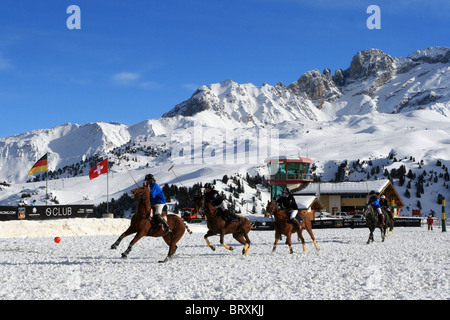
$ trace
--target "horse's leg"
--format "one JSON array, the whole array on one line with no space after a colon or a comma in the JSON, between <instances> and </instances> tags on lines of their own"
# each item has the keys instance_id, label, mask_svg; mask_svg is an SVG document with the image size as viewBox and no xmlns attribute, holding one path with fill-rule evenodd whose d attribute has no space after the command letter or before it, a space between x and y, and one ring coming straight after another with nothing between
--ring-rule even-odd
<instances>
[{"instance_id":1,"label":"horse's leg","mask_svg":"<svg viewBox=\"0 0 450 320\"><path fill-rule=\"evenodd\" d=\"M132 249L133 245L143 237L146 235L146 232L144 232L140 231L140 232L136 234L136 235L130 243L127 249L122 254L122 258L127 258L128 255Z\"/></svg>"},{"instance_id":2,"label":"horse's leg","mask_svg":"<svg viewBox=\"0 0 450 320\"><path fill-rule=\"evenodd\" d=\"M317 244L312 230L312 226L310 222L309 224L306 225L306 229L310 236L313 241L315 247L318 252L320 250Z\"/></svg>"},{"instance_id":3,"label":"horse's leg","mask_svg":"<svg viewBox=\"0 0 450 320\"><path fill-rule=\"evenodd\" d=\"M167 256L164 260L160 261L157 262L161 263L164 263L168 261L172 258L176 251L178 247L176 244L177 244L184 234L186 230L187 226L181 222L180 220L178 225L175 220L175 222L171 225L169 225L172 230L172 232L165 235L163 238L166 243L169 247L169 251ZM188 228L188 232L191 233L189 229ZM169 219L168 224L170 220Z\"/></svg>"},{"instance_id":4,"label":"horse's leg","mask_svg":"<svg viewBox=\"0 0 450 320\"><path fill-rule=\"evenodd\" d=\"M211 235L215 235L215 233L212 233L209 229L208 231L204 236L204 238L209 248L210 247L214 252L216 248L209 242L208 237L213 236Z\"/></svg>"},{"instance_id":5,"label":"horse's leg","mask_svg":"<svg viewBox=\"0 0 450 320\"><path fill-rule=\"evenodd\" d=\"M244 234L240 231L238 232L236 232L232 234L234 239L238 241L240 244L245 245L246 243L245 239L244 238Z\"/></svg>"},{"instance_id":6,"label":"horse's leg","mask_svg":"<svg viewBox=\"0 0 450 320\"><path fill-rule=\"evenodd\" d=\"M287 235L287 240L290 252L290 254L293 254L293 251L291 239L291 232L288 232Z\"/></svg>"},{"instance_id":7,"label":"horse's leg","mask_svg":"<svg viewBox=\"0 0 450 320\"><path fill-rule=\"evenodd\" d=\"M223 229L222 228L220 235L220 243L228 250L232 251L233 249L233 248L224 243L224 237L225 233Z\"/></svg>"},{"instance_id":8,"label":"horse's leg","mask_svg":"<svg viewBox=\"0 0 450 320\"><path fill-rule=\"evenodd\" d=\"M244 250L243 248L242 254L243 254L247 255L248 253L248 249L249 245L244 238L244 236L243 232L240 231L238 232L233 233L233 238L237 240L237 241L243 245L244 245ZM246 253L247 250L247 254Z\"/></svg>"},{"instance_id":9,"label":"horse's leg","mask_svg":"<svg viewBox=\"0 0 450 320\"><path fill-rule=\"evenodd\" d=\"M176 245L179 239L177 239L178 235L176 235L174 236L171 232L163 237L164 240L169 247L169 251L167 257L163 260L157 262L162 263L164 263L170 260L174 254L178 247Z\"/></svg>"},{"instance_id":10,"label":"horse's leg","mask_svg":"<svg viewBox=\"0 0 450 320\"><path fill-rule=\"evenodd\" d=\"M137 231L133 230L135 229L130 226L125 232L120 235L120 236L116 241L111 247L111 249L116 249L123 239L127 236L136 232Z\"/></svg>"},{"instance_id":11,"label":"horse's leg","mask_svg":"<svg viewBox=\"0 0 450 320\"><path fill-rule=\"evenodd\" d=\"M306 250L305 241L302 234L303 230L303 228L300 228L297 233L298 237L302 244L303 249L304 253Z\"/></svg>"},{"instance_id":12,"label":"horse's leg","mask_svg":"<svg viewBox=\"0 0 450 320\"><path fill-rule=\"evenodd\" d=\"M281 235L277 229L275 232L275 240L272 251L273 252L275 251L279 240Z\"/></svg>"},{"instance_id":13,"label":"horse's leg","mask_svg":"<svg viewBox=\"0 0 450 320\"><path fill-rule=\"evenodd\" d=\"M373 229L371 228L369 228L370 232L368 242L367 240L367 244L369 244L371 240L374 241L373 238Z\"/></svg>"},{"instance_id":14,"label":"horse's leg","mask_svg":"<svg viewBox=\"0 0 450 320\"><path fill-rule=\"evenodd\" d=\"M248 236L248 232L251 230L247 230L244 232L244 236L246 243L243 249L243 252L242 252L246 257L249 253L249 250L251 242Z\"/></svg>"}]
</instances>

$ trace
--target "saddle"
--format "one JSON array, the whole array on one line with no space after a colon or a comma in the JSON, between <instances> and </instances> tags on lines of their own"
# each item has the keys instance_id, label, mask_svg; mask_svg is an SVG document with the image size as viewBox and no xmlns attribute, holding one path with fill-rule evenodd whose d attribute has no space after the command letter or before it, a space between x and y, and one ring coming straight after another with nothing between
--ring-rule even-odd
<instances>
[{"instance_id":1,"label":"saddle","mask_svg":"<svg viewBox=\"0 0 450 320\"><path fill-rule=\"evenodd\" d=\"M289 217L288 211L284 210L283 211L285 214L287 222L288 222L294 225L294 224ZM303 222L303 220L300 214L297 214L294 219L296 219L301 225Z\"/></svg>"},{"instance_id":2,"label":"saddle","mask_svg":"<svg viewBox=\"0 0 450 320\"><path fill-rule=\"evenodd\" d=\"M229 223L229 222L240 221L240 217L233 213L232 213L228 210L225 211L225 212L220 209L217 210L217 211L220 218L225 221Z\"/></svg>"},{"instance_id":3,"label":"saddle","mask_svg":"<svg viewBox=\"0 0 450 320\"><path fill-rule=\"evenodd\" d=\"M164 220L165 221L161 221L166 218L162 217L161 216L161 220L158 219L156 215L155 215L148 220L152 223L152 226L147 234L147 236L150 236L151 234L159 232L162 229L164 229L168 227L167 222Z\"/></svg>"}]
</instances>

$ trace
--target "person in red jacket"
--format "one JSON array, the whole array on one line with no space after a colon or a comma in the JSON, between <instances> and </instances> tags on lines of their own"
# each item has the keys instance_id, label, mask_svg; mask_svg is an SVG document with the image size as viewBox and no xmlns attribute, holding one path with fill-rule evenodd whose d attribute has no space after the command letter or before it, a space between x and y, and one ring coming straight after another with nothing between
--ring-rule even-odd
<instances>
[{"instance_id":1,"label":"person in red jacket","mask_svg":"<svg viewBox=\"0 0 450 320\"><path fill-rule=\"evenodd\" d=\"M427 220L428 230L433 230L433 224L434 220L432 214L429 214L428 218L427 216Z\"/></svg>"}]
</instances>

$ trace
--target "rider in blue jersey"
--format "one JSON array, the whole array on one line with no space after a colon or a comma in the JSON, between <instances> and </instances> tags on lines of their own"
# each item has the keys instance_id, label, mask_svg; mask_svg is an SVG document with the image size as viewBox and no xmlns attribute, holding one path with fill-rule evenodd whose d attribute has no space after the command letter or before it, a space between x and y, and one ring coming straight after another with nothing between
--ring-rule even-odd
<instances>
[{"instance_id":1,"label":"rider in blue jersey","mask_svg":"<svg viewBox=\"0 0 450 320\"><path fill-rule=\"evenodd\" d=\"M164 226L166 233L172 232L172 231L165 218L161 216L163 208L166 203L165 197L160 187L156 182L155 178L152 174L148 174L145 178L149 186L150 192L150 200L155 219Z\"/></svg>"}]
</instances>

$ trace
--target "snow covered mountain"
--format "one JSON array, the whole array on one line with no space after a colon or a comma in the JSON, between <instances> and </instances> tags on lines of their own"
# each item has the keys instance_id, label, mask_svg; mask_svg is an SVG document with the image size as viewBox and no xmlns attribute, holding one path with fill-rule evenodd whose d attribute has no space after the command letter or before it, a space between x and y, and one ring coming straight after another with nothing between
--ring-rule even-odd
<instances>
[{"instance_id":1,"label":"snow covered mountain","mask_svg":"<svg viewBox=\"0 0 450 320\"><path fill-rule=\"evenodd\" d=\"M163 115L163 117L192 116L207 110L219 117L231 119L241 124L270 124L299 119L322 120L332 120L341 115L364 114L376 111L387 113L399 113L424 108L435 110L449 117L450 96L448 90L450 83L450 71L449 64L450 48L440 47L431 47L411 53L407 58L393 58L379 49L370 49L359 52L353 58L349 67L345 70L338 69L332 77L330 69L326 69L321 73L315 69L302 75L299 80L287 86L279 83L275 86L264 84L259 87L252 84L239 84L230 80L215 84L200 87L190 99L177 105L174 109Z\"/></svg>"},{"instance_id":2,"label":"snow covered mountain","mask_svg":"<svg viewBox=\"0 0 450 320\"><path fill-rule=\"evenodd\" d=\"M366 179L371 166L363 170L352 170L351 164L361 159L388 170L404 165L413 170L434 170L433 174L445 174L445 168L450 165L450 47L432 47L417 51L404 58L394 58L378 49L368 49L355 54L347 70L337 69L333 76L329 68L323 71L313 70L302 75L299 80L287 86L283 84L256 86L252 84L239 84L231 80L200 87L188 100L177 105L159 119L150 119L131 126L113 123L64 124L51 129L42 129L0 139L0 181L6 181L11 187L0 186L0 204L12 204L20 190L32 188L38 189L37 184L27 184L27 172L44 153L49 152L49 168L53 174L52 179L65 179L65 183L53 183L53 191L60 201L81 202L85 199L96 204L105 200L105 190L87 178L93 156L103 157L109 155L111 164L113 193L118 197L132 187L133 183L123 165L118 162L118 157L123 157L136 179L141 179L150 170L157 172L160 183L177 183L172 174L167 172L174 159L172 151L182 143L192 143L195 128L203 128L200 145L202 151L221 150L227 132L231 131L237 139L227 152L232 153L247 152L249 143L244 140L258 139L261 129L276 130L279 141L276 146L281 154L310 156L316 163L316 173L324 180L334 179L336 171L343 161L347 161L349 168L345 179ZM224 175L238 173L245 176L246 172L266 174L263 161L248 160L243 163L202 165L202 160L179 164L177 172L184 184L189 185L199 181L208 182ZM450 198L448 183L439 180L427 190L430 206L439 193ZM444 166L436 171L437 160ZM416 199L412 199L409 206L416 206ZM399 161L388 160L393 154ZM406 187L400 186L400 192L404 192Z\"/></svg>"}]
</instances>

